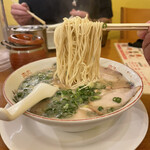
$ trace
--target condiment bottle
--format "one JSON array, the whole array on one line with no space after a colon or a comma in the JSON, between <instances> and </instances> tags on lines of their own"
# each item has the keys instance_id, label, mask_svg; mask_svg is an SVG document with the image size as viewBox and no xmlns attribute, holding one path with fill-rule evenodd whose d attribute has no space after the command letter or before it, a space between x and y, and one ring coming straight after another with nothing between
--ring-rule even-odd
<instances>
[{"instance_id":1,"label":"condiment bottle","mask_svg":"<svg viewBox=\"0 0 150 150\"><path fill-rule=\"evenodd\" d=\"M13 69L17 69L22 66L31 62L46 58L47 56L47 50L46 50L44 45L44 41L42 37L33 35L31 34L26 34L23 33L19 34L13 34L8 37L9 42L10 42L16 46L12 46L10 50L10 61Z\"/></svg>"}]
</instances>

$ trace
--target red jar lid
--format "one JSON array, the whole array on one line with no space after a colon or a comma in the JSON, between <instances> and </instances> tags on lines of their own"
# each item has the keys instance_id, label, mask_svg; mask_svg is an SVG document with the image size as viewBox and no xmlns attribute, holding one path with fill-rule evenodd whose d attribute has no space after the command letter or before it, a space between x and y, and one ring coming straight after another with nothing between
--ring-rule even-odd
<instances>
[{"instance_id":1,"label":"red jar lid","mask_svg":"<svg viewBox=\"0 0 150 150\"><path fill-rule=\"evenodd\" d=\"M34 34L28 34L22 33L20 34L11 34L8 38L9 42L11 42L15 44L24 45L34 45L32 46L36 45L40 45L44 43L44 41L42 37L33 35Z\"/></svg>"}]
</instances>

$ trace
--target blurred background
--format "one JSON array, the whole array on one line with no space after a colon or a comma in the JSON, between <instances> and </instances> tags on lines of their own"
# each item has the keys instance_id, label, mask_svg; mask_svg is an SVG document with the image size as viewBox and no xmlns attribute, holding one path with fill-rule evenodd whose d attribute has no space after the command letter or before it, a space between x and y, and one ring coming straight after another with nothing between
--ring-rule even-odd
<instances>
[{"instance_id":1,"label":"blurred background","mask_svg":"<svg viewBox=\"0 0 150 150\"><path fill-rule=\"evenodd\" d=\"M149 10L150 6L150 1L148 0L112 0L113 16L112 22L115 23L119 23L120 21L120 11L121 7L136 8L148 8ZM4 0L4 3L6 12L6 16L8 21L8 25L10 26L17 25L17 24L13 18L10 13L12 1L10 0ZM119 39L120 37L120 31L111 31L109 34L108 40L109 39ZM15 0L16 2L18 1L16 0Z\"/></svg>"}]
</instances>

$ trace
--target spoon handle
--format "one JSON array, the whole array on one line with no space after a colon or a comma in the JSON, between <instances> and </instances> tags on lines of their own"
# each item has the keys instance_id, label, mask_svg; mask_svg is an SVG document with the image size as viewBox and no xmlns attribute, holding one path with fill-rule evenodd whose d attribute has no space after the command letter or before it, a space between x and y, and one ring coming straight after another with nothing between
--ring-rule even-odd
<instances>
[{"instance_id":1,"label":"spoon handle","mask_svg":"<svg viewBox=\"0 0 150 150\"><path fill-rule=\"evenodd\" d=\"M10 121L8 120L13 120L20 116L22 114L27 110L43 99L48 97L52 97L56 92L59 89L56 87L52 86L48 84L42 83L41 83L37 85L30 94L20 101L18 102L6 109L7 108L0 108L0 119L3 120Z\"/></svg>"}]
</instances>

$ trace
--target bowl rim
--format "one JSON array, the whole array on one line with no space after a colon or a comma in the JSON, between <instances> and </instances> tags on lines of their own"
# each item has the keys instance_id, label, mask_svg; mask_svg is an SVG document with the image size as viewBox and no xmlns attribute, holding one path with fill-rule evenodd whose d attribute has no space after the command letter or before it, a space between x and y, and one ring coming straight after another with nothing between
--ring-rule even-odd
<instances>
[{"instance_id":1,"label":"bowl rim","mask_svg":"<svg viewBox=\"0 0 150 150\"><path fill-rule=\"evenodd\" d=\"M132 106L139 100L142 95L143 91L143 82L141 76L131 68L130 67L123 64L119 62L109 59L100 57L100 60L104 60L114 62L120 65L124 66L130 70L139 77L141 84L140 89L139 88L138 92L141 91L140 92L137 97L137 98L132 101L131 103L127 102L124 106L112 112L104 114L104 115L94 117L85 119L62 119L54 118L50 118L43 116L38 115L30 112L28 111L27 111L23 114L29 117L38 119L47 121L58 122L68 122L72 123L72 122L76 123L81 122L86 122L84 121L88 122L94 120L96 121L99 120L108 118L121 113L127 110ZM56 57L50 57L52 58L47 58L33 62L32 62L21 67L10 74L6 79L3 85L3 94L5 99L8 103L8 104L12 105L16 102L13 102L13 100L10 100L7 96L5 90L6 83L10 76L15 73L19 70L31 64L36 63L41 61L45 61L51 59L56 59ZM137 93L136 94L130 99L134 98L134 97Z\"/></svg>"}]
</instances>

